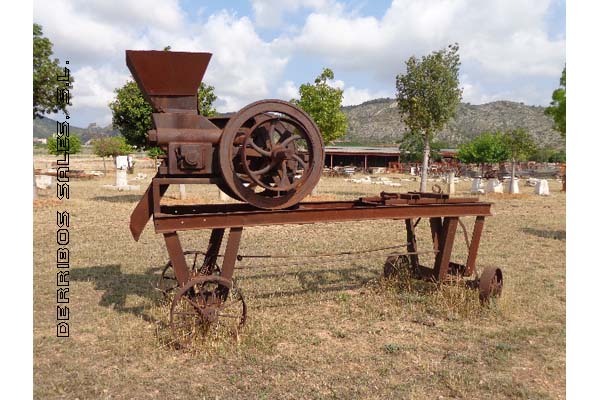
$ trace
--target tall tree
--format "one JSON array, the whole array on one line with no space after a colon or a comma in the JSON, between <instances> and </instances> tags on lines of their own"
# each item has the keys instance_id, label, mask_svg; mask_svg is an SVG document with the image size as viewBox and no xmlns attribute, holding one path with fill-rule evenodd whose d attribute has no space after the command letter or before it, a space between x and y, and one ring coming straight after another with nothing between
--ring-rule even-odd
<instances>
[{"instance_id":1,"label":"tall tree","mask_svg":"<svg viewBox=\"0 0 600 400\"><path fill-rule=\"evenodd\" d=\"M553 91L551 105L545 109L545 113L553 118L555 123L554 128L556 130L564 137L566 136L566 67L565 65L560 80L560 87Z\"/></svg>"},{"instance_id":2,"label":"tall tree","mask_svg":"<svg viewBox=\"0 0 600 400\"><path fill-rule=\"evenodd\" d=\"M346 116L341 110L341 105L343 97L343 90L329 85L328 82L334 80L334 74L332 70L328 68L324 68L322 72L315 80L313 84L306 83L301 85L299 90L300 96L300 100L292 99L291 102L297 105L309 114L318 126L325 144L327 144L345 135L348 126Z\"/></svg>"},{"instance_id":3,"label":"tall tree","mask_svg":"<svg viewBox=\"0 0 600 400\"><path fill-rule=\"evenodd\" d=\"M420 191L426 191L427 173L431 148L431 141L453 116L462 97L462 90L459 86L459 76L460 58L458 52L459 48L458 44L453 44L444 49L432 53L419 59L413 56L406 61L406 74L396 76L396 83L398 108L407 127L410 131L423 136L423 158Z\"/></svg>"},{"instance_id":4,"label":"tall tree","mask_svg":"<svg viewBox=\"0 0 600 400\"><path fill-rule=\"evenodd\" d=\"M140 89L134 81L127 81L124 86L115 90L116 96L114 100L109 106L113 114L112 122L114 127L119 130L128 143L139 148L145 148L147 145L147 134L148 130L152 129L152 107L144 98ZM214 87L201 83L198 92L198 109L199 113L205 116L212 116L217 113L213 105L217 98L214 92Z\"/></svg>"},{"instance_id":5,"label":"tall tree","mask_svg":"<svg viewBox=\"0 0 600 400\"><path fill-rule=\"evenodd\" d=\"M133 150L129 144L128 144L123 136L109 136L92 140L93 153L98 156L102 158L103 162L104 170L105 175L107 173L105 161L105 157L115 157L121 155L126 155L132 152Z\"/></svg>"},{"instance_id":6,"label":"tall tree","mask_svg":"<svg viewBox=\"0 0 600 400\"><path fill-rule=\"evenodd\" d=\"M535 142L529 133L524 128L518 128L507 131L503 135L503 141L508 151L508 158L511 162L511 176L509 189L509 193L513 193L514 188L515 172L516 163L520 161L526 161L537 149Z\"/></svg>"},{"instance_id":7,"label":"tall tree","mask_svg":"<svg viewBox=\"0 0 600 400\"><path fill-rule=\"evenodd\" d=\"M44 114L55 113L61 111L68 115L67 107L71 102L60 102L57 96L57 89L70 89L74 80L73 77L69 76L68 87L64 85L68 81L58 81L56 77L64 75L64 69L59 66L59 59L56 58L52 59L53 51L53 45L50 39L43 36L42 26L35 23L33 25L33 118L40 117Z\"/></svg>"},{"instance_id":8,"label":"tall tree","mask_svg":"<svg viewBox=\"0 0 600 400\"><path fill-rule=\"evenodd\" d=\"M484 168L486 164L495 164L507 160L509 157L509 151L507 147L502 133L492 133L486 132L477 136L470 141L459 146L458 158L461 162L469 164L472 163L476 164L482 168L482 177L484 174Z\"/></svg>"}]
</instances>

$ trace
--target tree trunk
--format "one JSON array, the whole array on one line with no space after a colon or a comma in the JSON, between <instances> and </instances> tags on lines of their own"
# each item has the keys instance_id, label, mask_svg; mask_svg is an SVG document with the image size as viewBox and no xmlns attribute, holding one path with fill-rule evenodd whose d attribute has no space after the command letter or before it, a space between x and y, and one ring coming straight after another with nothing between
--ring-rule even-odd
<instances>
[{"instance_id":1,"label":"tree trunk","mask_svg":"<svg viewBox=\"0 0 600 400\"><path fill-rule=\"evenodd\" d=\"M425 133L424 142L423 160L422 165L421 175L420 192L427 192L427 175L429 159L430 152L430 148L429 135Z\"/></svg>"},{"instance_id":2,"label":"tree trunk","mask_svg":"<svg viewBox=\"0 0 600 400\"><path fill-rule=\"evenodd\" d=\"M516 164L515 159L512 159L511 166L511 175L509 189L509 193L513 193L514 191L514 182L515 176Z\"/></svg>"},{"instance_id":3,"label":"tree trunk","mask_svg":"<svg viewBox=\"0 0 600 400\"><path fill-rule=\"evenodd\" d=\"M103 163L104 173L105 177L107 173L106 164L105 157L102 157Z\"/></svg>"}]
</instances>

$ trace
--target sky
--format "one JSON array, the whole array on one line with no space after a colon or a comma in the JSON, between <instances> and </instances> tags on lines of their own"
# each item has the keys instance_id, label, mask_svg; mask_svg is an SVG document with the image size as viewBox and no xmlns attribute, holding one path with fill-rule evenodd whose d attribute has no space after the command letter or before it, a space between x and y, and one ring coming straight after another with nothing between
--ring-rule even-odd
<instances>
[{"instance_id":1,"label":"sky","mask_svg":"<svg viewBox=\"0 0 600 400\"><path fill-rule=\"evenodd\" d=\"M464 103L479 104L497 100L508 100L533 105L548 105L565 63L565 0L396 0L390 1L280 0L216 1L172 0L62 0L48 1L34 0L33 21L42 25L44 33L54 44L54 55L63 63L68 59L75 82L72 92L71 125L83 127L94 122L101 126L110 124L112 116L107 104L115 98L114 90L132 78L125 64L125 50L160 50L169 45L172 51L197 51L214 53L203 81L215 87L216 107L219 112L235 111L256 100L271 98L290 99L298 96L299 85L313 81L326 66L334 70L335 78L333 85L344 89L343 105L355 105L375 98L395 96L395 77L405 71L405 61L412 55L420 57L455 42L459 44L461 61L460 77Z\"/></svg>"}]
</instances>

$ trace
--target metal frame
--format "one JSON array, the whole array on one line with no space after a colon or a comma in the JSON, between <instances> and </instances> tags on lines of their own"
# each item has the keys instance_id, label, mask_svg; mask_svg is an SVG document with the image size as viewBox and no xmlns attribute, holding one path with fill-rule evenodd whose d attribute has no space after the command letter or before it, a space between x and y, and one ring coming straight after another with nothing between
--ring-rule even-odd
<instances>
[{"instance_id":1,"label":"metal frame","mask_svg":"<svg viewBox=\"0 0 600 400\"><path fill-rule=\"evenodd\" d=\"M468 277L474 273L476 258L486 216L491 216L491 203L481 202L476 198L451 198L443 194L411 192L403 194L383 193L378 197L367 197L352 201L333 201L300 203L295 207L283 210L264 210L245 204L179 205L175 206L161 205L160 200L170 184L175 184L179 181L157 175L132 214L130 227L134 237L137 241L149 219L153 215L155 232L163 234L178 283L182 287L190 278L190 269L186 263L183 250L177 232L201 229L213 229L202 268L213 268L222 245L225 229L229 229L221 270L221 277L232 280L244 226L259 226L387 219L404 220L407 234L408 251L411 265L421 278L444 282L450 275ZM436 252L435 262L432 268L420 264L419 261L415 228L421 218L430 218L433 247ZM452 250L460 217L475 216L476 218L470 242L465 230L469 256L465 265L451 262ZM194 183L215 183L213 178L194 178Z\"/></svg>"}]
</instances>

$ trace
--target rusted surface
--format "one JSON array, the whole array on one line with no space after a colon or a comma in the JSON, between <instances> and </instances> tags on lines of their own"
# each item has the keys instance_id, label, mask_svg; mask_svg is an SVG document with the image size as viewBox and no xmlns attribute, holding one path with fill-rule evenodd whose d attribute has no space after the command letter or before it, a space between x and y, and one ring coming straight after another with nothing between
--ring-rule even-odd
<instances>
[{"instance_id":1,"label":"rusted surface","mask_svg":"<svg viewBox=\"0 0 600 400\"><path fill-rule=\"evenodd\" d=\"M295 205L310 193L317 184L323 169L323 141L317 126L305 112L291 103L279 100L264 100L250 104L231 116L210 119L198 114L197 92L212 54L162 51L126 51L127 65L145 97L152 105L155 112L152 117L154 128L147 133L150 146L159 146L167 153L167 157L159 168L158 177L167 179L182 175L209 177L222 180L218 183L219 188L231 197L264 209L281 209Z\"/></svg>"},{"instance_id":2,"label":"rusted surface","mask_svg":"<svg viewBox=\"0 0 600 400\"><path fill-rule=\"evenodd\" d=\"M163 234L170 260L162 271L160 289L165 295L176 292L171 307L171 328L180 345L189 342L196 334L204 332L220 318L233 318L233 329L237 330L246 320L246 304L233 278L244 227L390 219L403 220L407 234L406 253L389 255L384 272L387 276L395 275L390 268L410 268L410 276L442 283L450 279L467 277L473 274L485 217L491 215L491 204L472 198L451 198L448 194L415 192L401 193L382 192L379 196L363 197L353 201L301 202L318 184L324 165L323 139L314 121L302 110L290 103L279 100L263 100L250 104L236 113L208 118L198 113L197 91L212 54L154 51L126 51L127 64L140 88L154 109L153 128L148 133L149 144L163 148L167 155L131 216L130 227L134 240L138 240L151 216L156 232ZM171 184L212 184L241 203L161 206L161 198ZM199 251L183 251L177 232L198 229L213 229L202 264L198 263ZM471 279L471 287L478 286L482 300L501 293L502 271L486 269L480 279ZM452 249L458 224L464 231L469 255L465 264L452 261ZM433 250L417 247L416 227L422 218L430 218ZM471 241L459 217L475 216L476 220ZM435 252L435 261L432 267L420 265L419 254ZM225 229L229 229L224 253L220 255Z\"/></svg>"},{"instance_id":3,"label":"rusted surface","mask_svg":"<svg viewBox=\"0 0 600 400\"><path fill-rule=\"evenodd\" d=\"M323 167L323 141L318 129L310 117L303 111L289 103L279 100L265 100L250 104L233 116L225 126L219 148L219 161L224 180L229 188L240 198L259 208L270 209L282 209L296 204L309 194L319 181Z\"/></svg>"},{"instance_id":4,"label":"rusted surface","mask_svg":"<svg viewBox=\"0 0 600 400\"><path fill-rule=\"evenodd\" d=\"M436 255L434 266L434 274L439 282L443 282L445 280L448 273L450 260L456 231L458 223L458 217L445 217L443 223L439 251Z\"/></svg>"},{"instance_id":5,"label":"rusted surface","mask_svg":"<svg viewBox=\"0 0 600 400\"><path fill-rule=\"evenodd\" d=\"M502 272L500 268L490 267L486 267L479 279L479 297L481 302L485 304L485 303L489 302L490 298L500 296L502 291L503 285L503 277Z\"/></svg>"}]
</instances>

